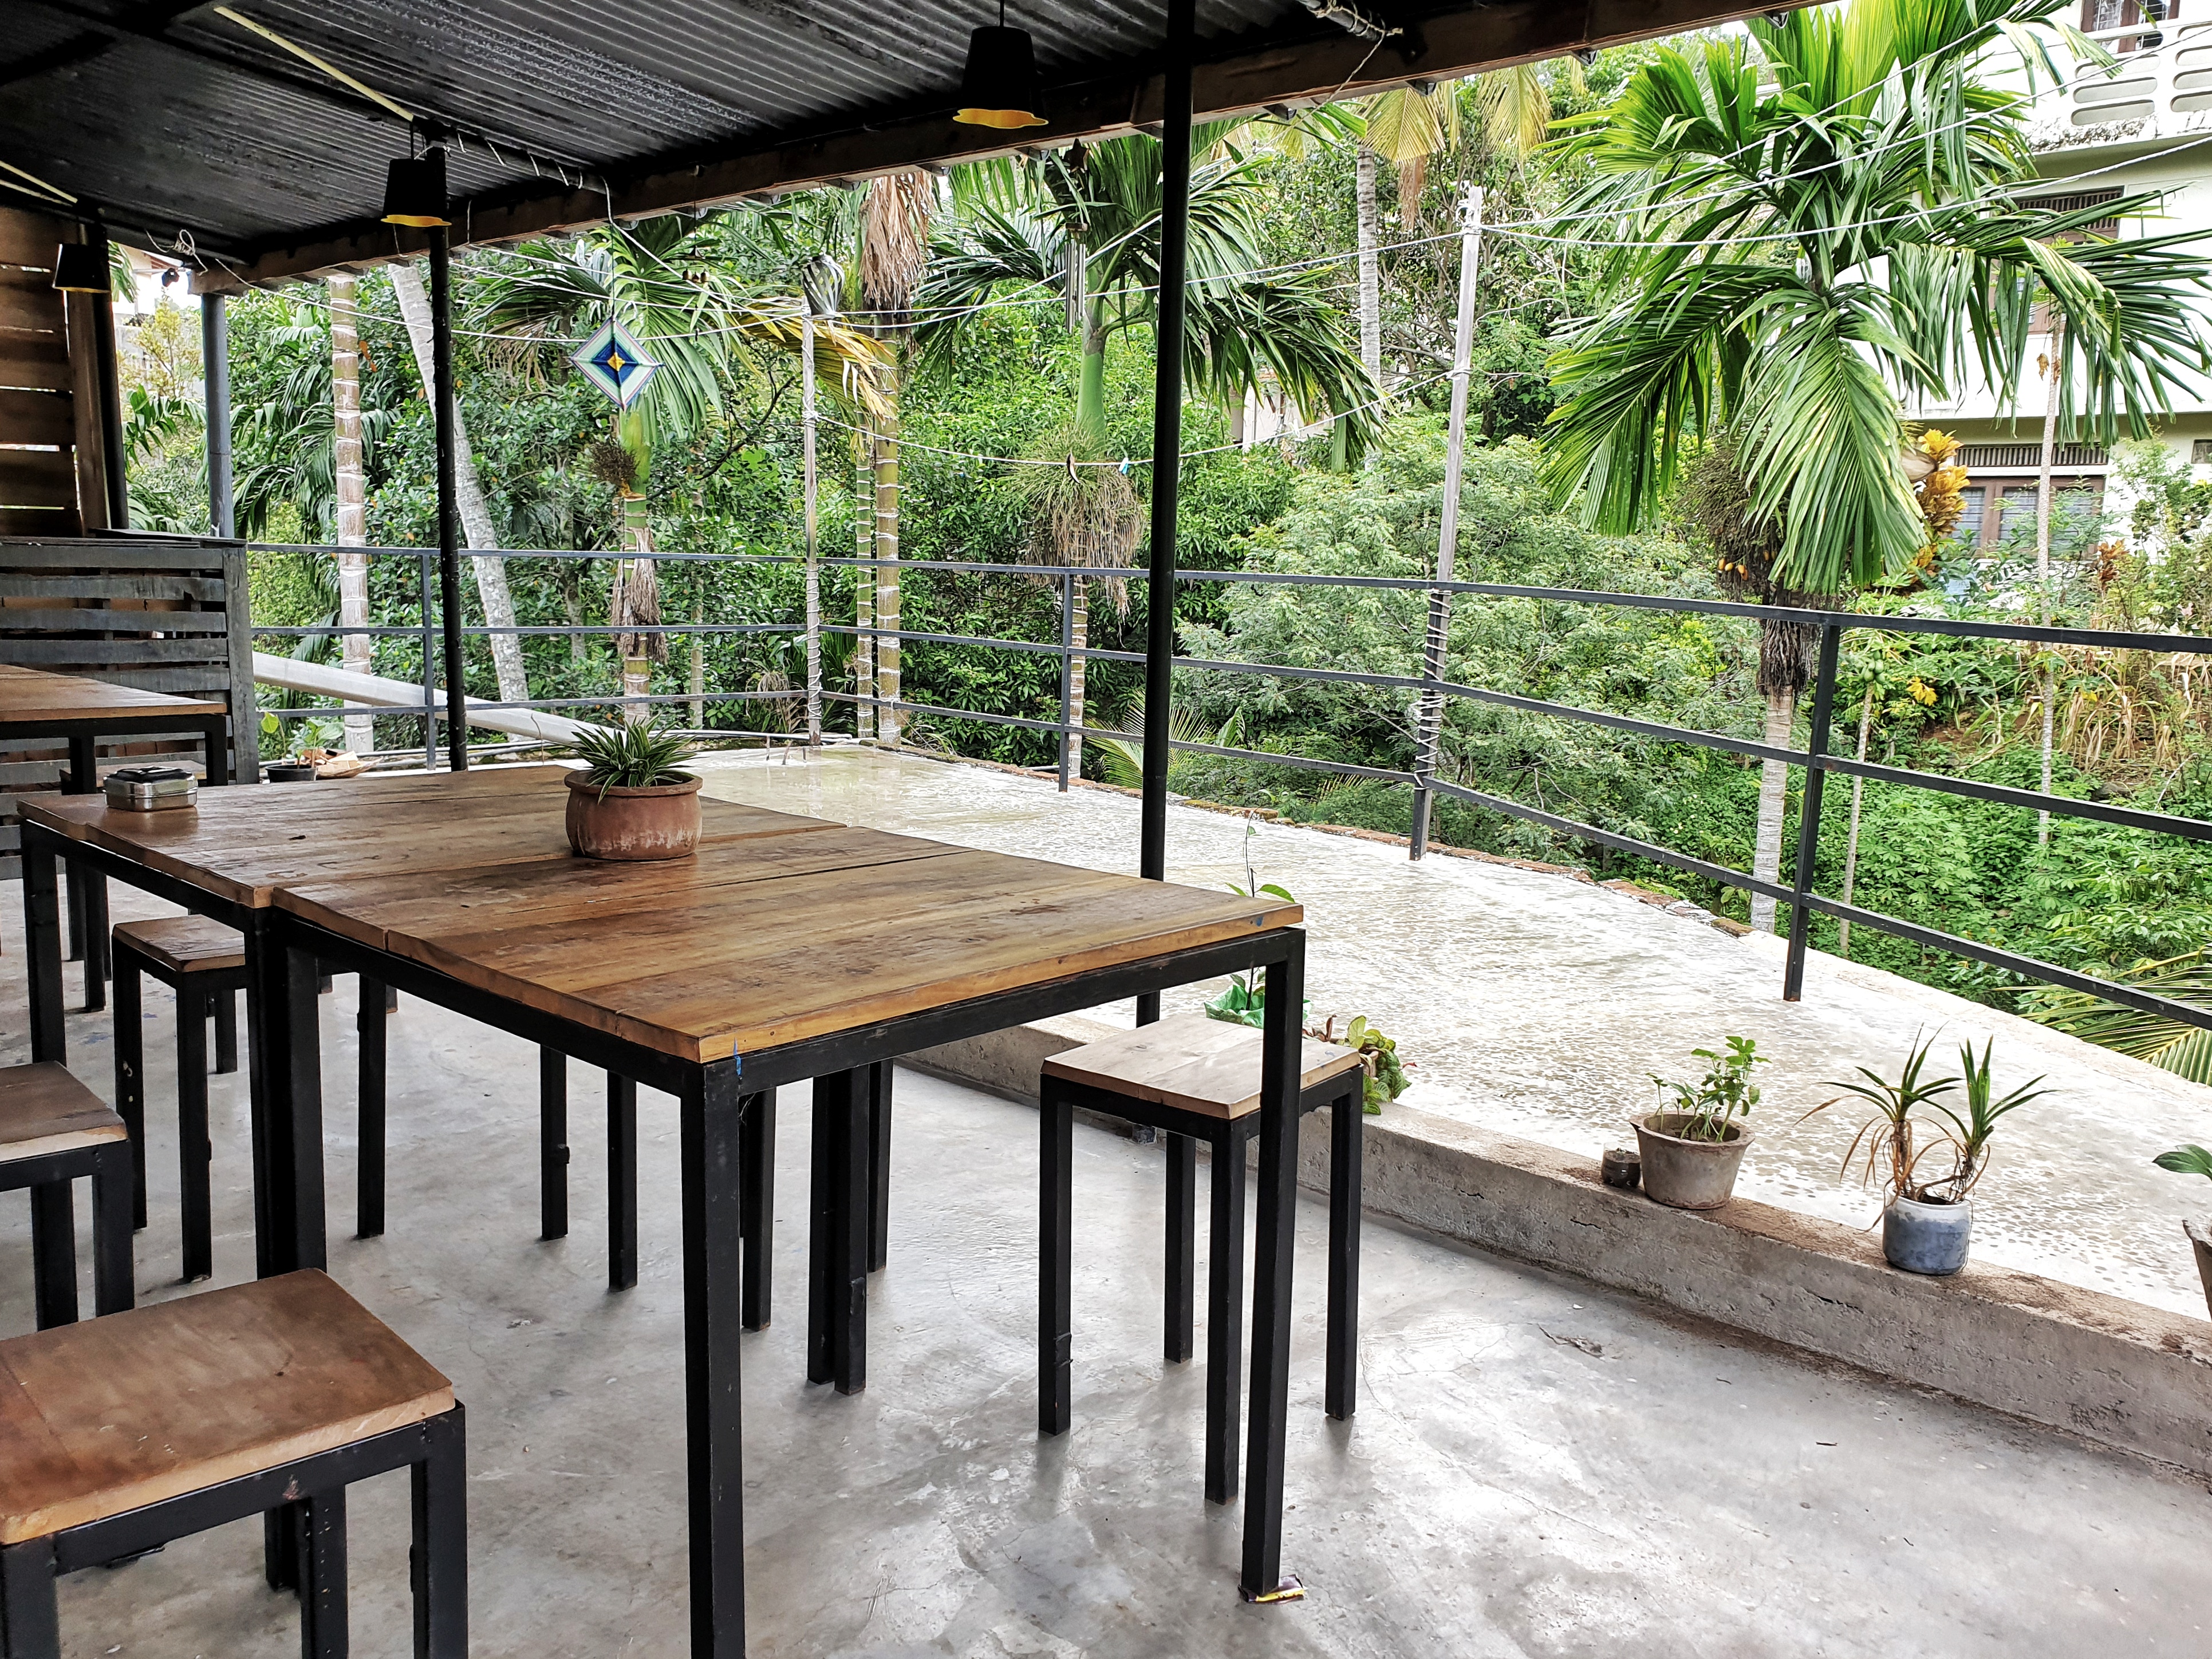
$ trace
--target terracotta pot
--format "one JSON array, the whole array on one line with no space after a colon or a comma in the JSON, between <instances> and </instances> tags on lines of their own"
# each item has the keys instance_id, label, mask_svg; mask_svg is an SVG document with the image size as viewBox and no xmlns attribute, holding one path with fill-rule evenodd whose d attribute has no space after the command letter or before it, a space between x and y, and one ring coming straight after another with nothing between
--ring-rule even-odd
<instances>
[{"instance_id":1,"label":"terracotta pot","mask_svg":"<svg viewBox=\"0 0 2212 1659\"><path fill-rule=\"evenodd\" d=\"M1712 1141L1681 1138L1678 1132L1689 1120L1689 1114L1658 1111L1634 1123L1639 1147L1642 1183L1647 1195L1660 1204L1693 1210L1717 1209L1730 1200L1742 1157L1753 1136L1735 1123L1727 1126L1724 1140Z\"/></svg>"},{"instance_id":2,"label":"terracotta pot","mask_svg":"<svg viewBox=\"0 0 2212 1659\"><path fill-rule=\"evenodd\" d=\"M569 791L566 820L567 835L576 855L605 861L662 861L690 857L696 850L702 827L701 778L688 775L679 783L645 787L601 786L592 783L584 771L572 771L565 780Z\"/></svg>"},{"instance_id":3,"label":"terracotta pot","mask_svg":"<svg viewBox=\"0 0 2212 1659\"><path fill-rule=\"evenodd\" d=\"M2184 1221L2185 1230L2192 1243L2197 1266L2207 1299L2208 1314L2212 1314L2212 1215Z\"/></svg>"}]
</instances>

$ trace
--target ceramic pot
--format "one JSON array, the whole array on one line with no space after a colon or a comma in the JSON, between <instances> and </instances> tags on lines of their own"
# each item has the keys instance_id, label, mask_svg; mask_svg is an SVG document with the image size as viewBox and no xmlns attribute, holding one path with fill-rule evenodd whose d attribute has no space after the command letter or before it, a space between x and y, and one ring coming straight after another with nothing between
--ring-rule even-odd
<instances>
[{"instance_id":1,"label":"ceramic pot","mask_svg":"<svg viewBox=\"0 0 2212 1659\"><path fill-rule=\"evenodd\" d=\"M1713 1141L1680 1138L1680 1131L1690 1120L1689 1114L1658 1111L1636 1123L1644 1190L1655 1202L1674 1208L1711 1211L1729 1202L1742 1159L1753 1136L1738 1124L1728 1125L1723 1140Z\"/></svg>"},{"instance_id":2,"label":"ceramic pot","mask_svg":"<svg viewBox=\"0 0 2212 1659\"><path fill-rule=\"evenodd\" d=\"M1887 1262L1900 1270L1936 1276L1955 1275L1967 1262L1972 1214L1970 1202L1931 1203L1900 1197L1893 1199L1883 1213L1883 1251Z\"/></svg>"},{"instance_id":3,"label":"ceramic pot","mask_svg":"<svg viewBox=\"0 0 2212 1659\"><path fill-rule=\"evenodd\" d=\"M640 787L602 786L592 783L585 771L571 771L565 781L569 790L565 826L571 847L578 856L600 860L628 862L663 861L689 857L695 851L702 831L701 778L691 775L675 784Z\"/></svg>"},{"instance_id":4,"label":"ceramic pot","mask_svg":"<svg viewBox=\"0 0 2212 1659\"><path fill-rule=\"evenodd\" d=\"M2184 1221L2185 1230L2192 1243L2197 1267L2206 1294L2209 1315L2212 1315L2212 1215Z\"/></svg>"}]
</instances>

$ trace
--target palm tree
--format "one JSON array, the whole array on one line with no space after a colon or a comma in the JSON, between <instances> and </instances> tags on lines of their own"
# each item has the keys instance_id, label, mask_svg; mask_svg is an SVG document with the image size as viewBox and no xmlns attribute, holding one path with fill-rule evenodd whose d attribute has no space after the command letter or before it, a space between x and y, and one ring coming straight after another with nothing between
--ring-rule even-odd
<instances>
[{"instance_id":1,"label":"palm tree","mask_svg":"<svg viewBox=\"0 0 2212 1659\"><path fill-rule=\"evenodd\" d=\"M619 318L661 366L632 405L611 415L609 436L592 446L590 469L615 492L622 544L629 557L616 562L609 611L634 719L644 717L652 660L666 660L660 612L647 494L655 447L706 427L723 412L741 342L796 355L801 348L803 301L791 294L761 292L736 275L722 255L720 227L711 220L670 215L627 225L599 226L564 241L527 244L494 262L476 283L472 300L487 326L526 345L560 347L612 316ZM816 372L835 390L846 386L848 366L866 370L851 383L866 400L884 355L879 347L848 327L823 322L815 327Z\"/></svg>"},{"instance_id":2,"label":"palm tree","mask_svg":"<svg viewBox=\"0 0 2212 1659\"><path fill-rule=\"evenodd\" d=\"M1850 5L1747 21L1744 33L1661 51L1632 77L1602 119L1560 142L1559 155L1595 175L1569 206L1607 252L1603 275L1613 300L1551 360L1558 394L1547 464L1550 487L1597 529L1626 532L1658 512L1692 445L1723 444L1741 479L1742 521L1771 542L1771 558L1729 560L1756 596L1826 600L1900 570L1925 539L1899 444L1905 398L1946 403L1970 373L2008 388L2017 384L2034 301L2046 296L2063 320L2068 408L2106 438L2144 430L2189 371L2212 364L2196 333L2191 291L2204 288L2206 265L2174 235L2111 243L2089 233L2092 218L2144 212L2146 197L2069 214L2023 208L2017 195L2037 183L2027 134L2027 95L1984 85L1977 74L1997 46L2020 41L2032 75L2057 70L2024 25L2050 22L2061 0L1852 0ZM1802 679L1802 644L1770 628L1760 654L1769 742L1787 736ZM1754 848L1753 874L1771 881L1780 870L1779 767ZM1754 899L1754 916L1771 927L1773 905Z\"/></svg>"},{"instance_id":3,"label":"palm tree","mask_svg":"<svg viewBox=\"0 0 2212 1659\"><path fill-rule=\"evenodd\" d=\"M861 216L856 272L862 314L867 331L887 347L887 358L878 375L884 409L871 424L869 438L872 511L872 568L861 566L856 575L873 580L872 625L883 633L875 641L874 665L877 735L896 748L902 723L896 704L901 695L899 624L899 409L913 325L912 305L930 260L929 230L935 187L927 175L915 169L878 176L869 185Z\"/></svg>"}]
</instances>

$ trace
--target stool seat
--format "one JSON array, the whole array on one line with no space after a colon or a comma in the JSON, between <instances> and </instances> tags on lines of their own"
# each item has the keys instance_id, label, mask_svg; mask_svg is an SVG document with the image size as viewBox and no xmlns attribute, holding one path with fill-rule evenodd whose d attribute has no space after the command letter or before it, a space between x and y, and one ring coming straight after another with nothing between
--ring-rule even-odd
<instances>
[{"instance_id":1,"label":"stool seat","mask_svg":"<svg viewBox=\"0 0 2212 1659\"><path fill-rule=\"evenodd\" d=\"M1042 1067L1044 1075L1134 1099L1222 1119L1241 1118L1259 1111L1264 1037L1261 1029L1198 1014L1176 1015L1047 1058ZM1357 1050L1310 1039L1302 1044L1302 1093L1363 1066Z\"/></svg>"},{"instance_id":2,"label":"stool seat","mask_svg":"<svg viewBox=\"0 0 2212 1659\"><path fill-rule=\"evenodd\" d=\"M63 1066L49 1061L0 1069L0 1162L9 1162L127 1139L125 1120Z\"/></svg>"},{"instance_id":3,"label":"stool seat","mask_svg":"<svg viewBox=\"0 0 2212 1659\"><path fill-rule=\"evenodd\" d=\"M21 1543L271 1468L439 1416L454 1408L452 1384L325 1274L306 1269L0 1341L0 1546Z\"/></svg>"},{"instance_id":4,"label":"stool seat","mask_svg":"<svg viewBox=\"0 0 2212 1659\"><path fill-rule=\"evenodd\" d=\"M190 916L122 922L114 927L114 935L129 941L162 969L173 974L243 972L246 965L242 935L235 929L203 916Z\"/></svg>"}]
</instances>

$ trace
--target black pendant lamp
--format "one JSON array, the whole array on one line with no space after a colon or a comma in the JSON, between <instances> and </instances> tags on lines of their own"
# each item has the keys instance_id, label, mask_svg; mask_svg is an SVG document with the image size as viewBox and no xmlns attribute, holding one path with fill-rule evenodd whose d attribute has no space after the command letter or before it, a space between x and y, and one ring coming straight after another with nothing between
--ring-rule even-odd
<instances>
[{"instance_id":1,"label":"black pendant lamp","mask_svg":"<svg viewBox=\"0 0 2212 1659\"><path fill-rule=\"evenodd\" d=\"M423 228L449 225L445 149L434 146L418 157L395 159L389 164L381 221Z\"/></svg>"},{"instance_id":2,"label":"black pendant lamp","mask_svg":"<svg viewBox=\"0 0 2212 1659\"><path fill-rule=\"evenodd\" d=\"M88 241L60 244L57 249L52 288L57 291L106 294L111 291L108 245L105 235L96 229L88 232Z\"/></svg>"},{"instance_id":3,"label":"black pendant lamp","mask_svg":"<svg viewBox=\"0 0 2212 1659\"><path fill-rule=\"evenodd\" d=\"M1000 23L973 30L955 122L1002 130L1012 130L1047 124L1041 112L1043 101L1031 37L1026 30L1007 26L1004 2L1000 0Z\"/></svg>"}]
</instances>

